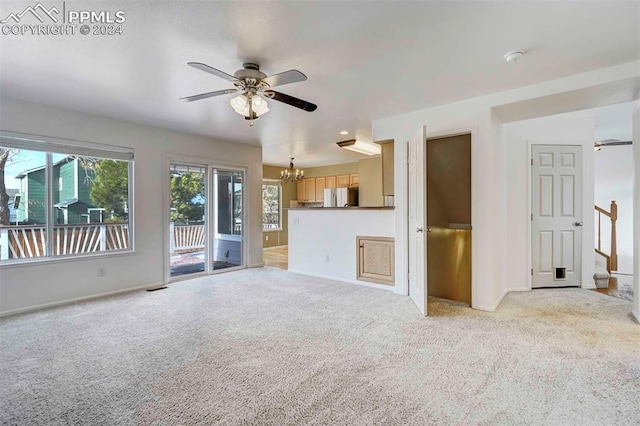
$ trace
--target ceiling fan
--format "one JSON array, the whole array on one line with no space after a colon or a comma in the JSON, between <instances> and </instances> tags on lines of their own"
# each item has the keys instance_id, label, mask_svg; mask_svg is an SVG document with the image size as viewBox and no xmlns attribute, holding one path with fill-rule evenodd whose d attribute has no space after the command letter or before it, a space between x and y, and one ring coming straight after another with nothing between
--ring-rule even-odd
<instances>
[{"instance_id":1,"label":"ceiling fan","mask_svg":"<svg viewBox=\"0 0 640 426\"><path fill-rule=\"evenodd\" d=\"M282 85L308 80L305 74L297 70L291 70L269 76L260 71L258 63L243 63L243 68L231 75L202 63L190 61L187 65L224 79L234 84L235 88L216 91L180 98L180 100L190 102L208 98L240 92L240 95L231 99L230 103L235 112L244 116L246 120L254 120L269 111L267 102L259 95L290 105L308 112L317 110L317 105L270 89Z\"/></svg>"},{"instance_id":2,"label":"ceiling fan","mask_svg":"<svg viewBox=\"0 0 640 426\"><path fill-rule=\"evenodd\" d=\"M617 139L605 139L607 140L603 140L594 142L594 151L599 151L602 147L609 146L611 146L632 145L632 141L621 141Z\"/></svg>"}]
</instances>

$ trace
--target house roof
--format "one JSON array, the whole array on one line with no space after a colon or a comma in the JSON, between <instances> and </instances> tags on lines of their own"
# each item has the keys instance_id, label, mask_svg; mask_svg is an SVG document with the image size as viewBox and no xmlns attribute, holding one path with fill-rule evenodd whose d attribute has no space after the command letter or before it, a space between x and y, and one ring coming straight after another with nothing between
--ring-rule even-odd
<instances>
[{"instance_id":1,"label":"house roof","mask_svg":"<svg viewBox=\"0 0 640 426\"><path fill-rule=\"evenodd\" d=\"M22 179L27 176L27 175L36 171L42 170L46 167L43 165L37 167L20 172L19 174L14 177L17 179ZM74 158L70 156L66 156L52 164L55 166L59 165L64 162L68 162L71 158L72 160Z\"/></svg>"},{"instance_id":2,"label":"house roof","mask_svg":"<svg viewBox=\"0 0 640 426\"><path fill-rule=\"evenodd\" d=\"M73 199L69 199L62 202L56 203L55 202L54 207L59 208L66 208L70 205L74 204L78 202L78 199L76 198L71 198Z\"/></svg>"},{"instance_id":3,"label":"house roof","mask_svg":"<svg viewBox=\"0 0 640 426\"><path fill-rule=\"evenodd\" d=\"M122 23L122 34L101 43L97 38L65 37L63 44L58 37L0 37L3 70L0 81L4 96L72 110L209 136L217 139L262 146L264 163L287 167L292 155L300 168L357 161L362 155L339 149L334 143L350 138L371 139L373 120L526 86L640 60L640 4L636 1L488 1L287 2L281 1L245 2L162 2L151 7L145 2L110 2L113 11L121 8L128 17L145 16L145 20ZM234 87L229 82L185 65L190 61L202 62L232 75L245 62L255 62L269 75L296 68L307 75L307 81L284 85L275 90L318 104L318 111L308 113L273 100L268 100L270 110L251 127L229 107L229 95L188 103L179 102L177 98ZM525 50L524 60L508 64L502 55L513 50ZM157 27L166 28L166 33L157 32ZM341 129L351 133L341 137Z\"/></svg>"}]
</instances>

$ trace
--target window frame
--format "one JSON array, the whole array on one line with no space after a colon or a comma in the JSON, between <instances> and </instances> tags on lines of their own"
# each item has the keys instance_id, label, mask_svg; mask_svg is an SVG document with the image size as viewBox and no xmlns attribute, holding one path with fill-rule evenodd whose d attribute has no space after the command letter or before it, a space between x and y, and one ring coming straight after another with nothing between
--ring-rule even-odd
<instances>
[{"instance_id":1,"label":"window frame","mask_svg":"<svg viewBox=\"0 0 640 426\"><path fill-rule=\"evenodd\" d=\"M43 263L79 260L85 258L108 256L121 256L135 253L135 240L134 175L135 153L134 148L102 144L97 144L81 141L6 131L0 130L0 147L36 152L43 152L45 156L45 194L46 216L45 224L46 232L46 245L45 256L0 260L0 268L11 266L24 266L36 263ZM53 239L55 223L53 201L54 186L59 183L53 181L53 158L55 154L95 157L108 160L127 161L128 183L128 225L127 229L129 247L125 249L117 249L84 253L57 255L53 254Z\"/></svg>"},{"instance_id":2,"label":"window frame","mask_svg":"<svg viewBox=\"0 0 640 426\"><path fill-rule=\"evenodd\" d=\"M283 189L281 180L275 179L263 178L261 186L267 185L278 186L278 227L276 228L264 229L264 216L262 219L262 232L279 232L283 231L283 221L282 214L283 208L282 204L283 200ZM264 210L261 214L264 215Z\"/></svg>"}]
</instances>

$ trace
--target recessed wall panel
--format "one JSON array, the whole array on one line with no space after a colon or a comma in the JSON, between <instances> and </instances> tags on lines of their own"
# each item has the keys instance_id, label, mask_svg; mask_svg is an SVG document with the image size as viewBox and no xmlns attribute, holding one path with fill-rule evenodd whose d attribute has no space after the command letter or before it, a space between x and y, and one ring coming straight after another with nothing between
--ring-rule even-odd
<instances>
[{"instance_id":1,"label":"recessed wall panel","mask_svg":"<svg viewBox=\"0 0 640 426\"><path fill-rule=\"evenodd\" d=\"M552 272L553 262L553 231L542 231L538 233L539 243L539 253L540 265L539 272Z\"/></svg>"},{"instance_id":2,"label":"recessed wall panel","mask_svg":"<svg viewBox=\"0 0 640 426\"><path fill-rule=\"evenodd\" d=\"M540 153L538 159L539 157L539 166L544 167L553 167L553 153Z\"/></svg>"},{"instance_id":3,"label":"recessed wall panel","mask_svg":"<svg viewBox=\"0 0 640 426\"><path fill-rule=\"evenodd\" d=\"M539 208L538 216L543 217L553 217L553 175L539 175L539 195L540 199L538 204Z\"/></svg>"},{"instance_id":4,"label":"recessed wall panel","mask_svg":"<svg viewBox=\"0 0 640 426\"><path fill-rule=\"evenodd\" d=\"M575 177L572 175L560 175L561 187L561 215L564 217L575 217Z\"/></svg>"},{"instance_id":5,"label":"recessed wall panel","mask_svg":"<svg viewBox=\"0 0 640 426\"><path fill-rule=\"evenodd\" d=\"M566 267L567 272L574 272L575 246L575 235L574 231L562 231L560 235L561 249L560 253L561 255L561 265L558 265Z\"/></svg>"}]
</instances>

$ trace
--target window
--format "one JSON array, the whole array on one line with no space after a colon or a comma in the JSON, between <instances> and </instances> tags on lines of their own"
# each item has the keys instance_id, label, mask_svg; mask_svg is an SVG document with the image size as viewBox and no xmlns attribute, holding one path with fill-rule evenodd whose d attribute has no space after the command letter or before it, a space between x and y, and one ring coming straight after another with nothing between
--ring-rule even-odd
<instances>
[{"instance_id":1,"label":"window","mask_svg":"<svg viewBox=\"0 0 640 426\"><path fill-rule=\"evenodd\" d=\"M234 171L215 169L214 176L217 194L216 212L217 216L217 230L218 234L229 235L242 235L242 173Z\"/></svg>"},{"instance_id":2,"label":"window","mask_svg":"<svg viewBox=\"0 0 640 426\"><path fill-rule=\"evenodd\" d=\"M275 181L264 181L262 187L263 224L263 231L277 230L281 230L281 186L279 182Z\"/></svg>"},{"instance_id":3,"label":"window","mask_svg":"<svg viewBox=\"0 0 640 426\"><path fill-rule=\"evenodd\" d=\"M2 132L0 136L0 162L5 161L4 174L0 174L7 194L0 194L2 200L9 192L18 193L11 207L14 213L0 207L0 263L38 257L78 256L101 252L131 251L131 220L129 208L132 197L132 189L129 184L133 166L133 151L116 147L112 150L84 143Z\"/></svg>"}]
</instances>

